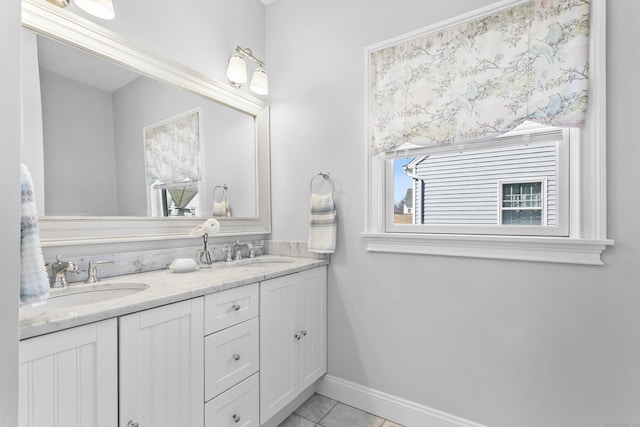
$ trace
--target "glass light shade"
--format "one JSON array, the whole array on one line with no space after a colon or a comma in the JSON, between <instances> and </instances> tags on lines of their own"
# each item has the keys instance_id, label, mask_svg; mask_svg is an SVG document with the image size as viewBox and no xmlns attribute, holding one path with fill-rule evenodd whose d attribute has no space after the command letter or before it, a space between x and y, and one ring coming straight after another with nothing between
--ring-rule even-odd
<instances>
[{"instance_id":1,"label":"glass light shade","mask_svg":"<svg viewBox=\"0 0 640 427\"><path fill-rule=\"evenodd\" d=\"M261 67L257 67L253 74L250 85L250 89L255 93L261 95L268 95L268 77L265 71Z\"/></svg>"},{"instance_id":2,"label":"glass light shade","mask_svg":"<svg viewBox=\"0 0 640 427\"><path fill-rule=\"evenodd\" d=\"M247 82L247 77L246 64L244 59L240 54L235 54L230 57L226 74L228 78L231 82L241 84Z\"/></svg>"},{"instance_id":3,"label":"glass light shade","mask_svg":"<svg viewBox=\"0 0 640 427\"><path fill-rule=\"evenodd\" d=\"M75 0L76 5L83 10L88 13L99 18L109 20L114 18L115 16L112 0Z\"/></svg>"}]
</instances>

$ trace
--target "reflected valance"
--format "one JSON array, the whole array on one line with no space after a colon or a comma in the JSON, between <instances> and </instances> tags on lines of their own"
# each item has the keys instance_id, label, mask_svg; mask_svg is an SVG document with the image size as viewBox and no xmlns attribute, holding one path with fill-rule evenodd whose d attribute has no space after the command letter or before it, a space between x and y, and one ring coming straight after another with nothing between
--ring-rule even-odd
<instances>
[{"instance_id":1,"label":"reflected valance","mask_svg":"<svg viewBox=\"0 0 640 427\"><path fill-rule=\"evenodd\" d=\"M144 128L144 141L147 179L149 184L162 185L198 181L200 177L200 109Z\"/></svg>"},{"instance_id":2,"label":"reflected valance","mask_svg":"<svg viewBox=\"0 0 640 427\"><path fill-rule=\"evenodd\" d=\"M401 147L452 145L487 139L511 130L525 121L532 121L551 126L580 127L584 124L588 95L588 69L590 0L532 0L492 13L421 35L372 52L370 56L370 88L369 107L372 144L372 153L397 150Z\"/></svg>"}]
</instances>

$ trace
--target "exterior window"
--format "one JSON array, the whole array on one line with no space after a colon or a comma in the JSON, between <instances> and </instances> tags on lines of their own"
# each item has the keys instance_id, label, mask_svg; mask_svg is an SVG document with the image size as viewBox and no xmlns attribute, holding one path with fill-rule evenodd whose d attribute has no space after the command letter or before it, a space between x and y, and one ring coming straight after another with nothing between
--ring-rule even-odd
<instances>
[{"instance_id":1,"label":"exterior window","mask_svg":"<svg viewBox=\"0 0 640 427\"><path fill-rule=\"evenodd\" d=\"M441 233L498 234L527 235L567 235L569 195L568 187L569 153L568 133L556 128L547 128L535 136L529 135L529 141L523 144L521 134L476 146L462 151L454 149L433 151L425 150L413 157L399 157L391 160L394 173L388 175L387 188L393 188L394 193L387 208L394 216L388 215L387 231L413 233L418 232Z\"/></svg>"},{"instance_id":2,"label":"exterior window","mask_svg":"<svg viewBox=\"0 0 640 427\"><path fill-rule=\"evenodd\" d=\"M545 181L535 181L533 182L507 183L500 183L501 195L501 225L546 225L546 214L545 210L546 188Z\"/></svg>"}]
</instances>

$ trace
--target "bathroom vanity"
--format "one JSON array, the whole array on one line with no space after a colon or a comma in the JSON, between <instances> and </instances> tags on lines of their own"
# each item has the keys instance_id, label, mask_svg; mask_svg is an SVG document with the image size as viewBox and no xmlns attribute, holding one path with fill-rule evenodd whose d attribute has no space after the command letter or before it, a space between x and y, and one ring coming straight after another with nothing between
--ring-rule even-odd
<instances>
[{"instance_id":1,"label":"bathroom vanity","mask_svg":"<svg viewBox=\"0 0 640 427\"><path fill-rule=\"evenodd\" d=\"M230 263L218 262L211 268L182 273L160 270L105 279L82 292L73 293L76 285L42 306L20 308L20 426L176 427L254 426L276 423L296 398L326 372L326 259L264 256ZM126 183L108 208L116 211L74 206L60 195L47 194L46 201L57 200L71 212L45 205L45 212L39 218L40 241L45 251L101 254L115 245L118 252L163 250L193 247L192 229L203 221L199 217L164 218L153 213L159 190L145 172L143 129L173 128L177 117L198 117L198 124L189 127L204 146L196 155L206 171L196 183L203 217L210 216L214 188L224 183L235 196L232 216L218 217L221 227L215 238L224 243L244 235L264 239L271 233L269 104L179 64L138 47L122 36L43 0L22 0L22 22L25 29L23 55L29 60L24 75L25 86L47 88L48 99L32 92L33 105L57 105L51 91L60 91L65 102L69 91L53 84L62 80L53 74L83 83L76 74L113 76L114 63L132 80L111 94L110 116L126 119L123 125L105 127L127 130L127 137L97 134L91 125L92 136L81 139L84 149L75 153L74 167L89 165L85 172L75 168L70 182L77 183L79 175L99 179L86 191L66 192L86 195L78 201L88 202L92 194L102 203L115 191L113 183ZM41 108L23 112L26 128L43 129L43 136L23 141L34 157L25 159L38 183L51 182L44 174L52 166L37 168L46 146L58 139L69 143L69 137L56 138L45 126L50 121ZM74 63L94 64L90 73L59 74L57 66L66 62L60 52L73 53ZM77 158L84 153L104 152L115 153L115 159L102 158L100 164ZM69 105L85 113L89 95L83 95ZM155 97L141 96L138 103L130 99L143 88L150 88ZM237 122L245 123L241 132L229 125ZM159 95L171 102L156 102ZM126 199L135 209L124 208ZM64 153L68 146L52 149ZM53 117L75 117L58 113ZM67 189L62 183L52 188ZM126 166L115 164L123 158Z\"/></svg>"},{"instance_id":2,"label":"bathroom vanity","mask_svg":"<svg viewBox=\"0 0 640 427\"><path fill-rule=\"evenodd\" d=\"M137 293L100 302L48 309L46 305L21 309L20 376L20 425L109 426L132 427L197 426L261 426L326 372L326 260L288 257L265 256L243 262L219 263L211 268L182 274L164 270L106 279L104 286L131 283L144 283L149 287Z\"/></svg>"}]
</instances>

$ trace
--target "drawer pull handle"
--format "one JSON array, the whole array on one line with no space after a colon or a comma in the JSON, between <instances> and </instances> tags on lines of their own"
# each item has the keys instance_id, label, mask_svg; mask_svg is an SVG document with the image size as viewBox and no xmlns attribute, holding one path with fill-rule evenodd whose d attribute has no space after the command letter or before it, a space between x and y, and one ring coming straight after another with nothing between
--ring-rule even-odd
<instances>
[{"instance_id":1,"label":"drawer pull handle","mask_svg":"<svg viewBox=\"0 0 640 427\"><path fill-rule=\"evenodd\" d=\"M234 422L238 423L241 419L241 417L235 414L231 417L233 418Z\"/></svg>"},{"instance_id":2,"label":"drawer pull handle","mask_svg":"<svg viewBox=\"0 0 640 427\"><path fill-rule=\"evenodd\" d=\"M233 304L232 308L233 308L234 311L239 311L241 307L239 304Z\"/></svg>"},{"instance_id":3,"label":"drawer pull handle","mask_svg":"<svg viewBox=\"0 0 640 427\"><path fill-rule=\"evenodd\" d=\"M233 359L236 361L240 360L241 356L240 354L233 354Z\"/></svg>"}]
</instances>

